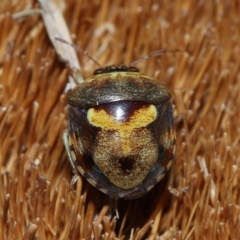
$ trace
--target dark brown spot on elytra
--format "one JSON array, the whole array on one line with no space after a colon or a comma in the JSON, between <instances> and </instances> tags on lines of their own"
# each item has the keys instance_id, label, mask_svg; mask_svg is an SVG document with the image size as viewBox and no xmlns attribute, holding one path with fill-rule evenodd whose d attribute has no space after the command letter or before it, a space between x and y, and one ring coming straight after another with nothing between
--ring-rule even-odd
<instances>
[{"instance_id":1,"label":"dark brown spot on elytra","mask_svg":"<svg viewBox=\"0 0 240 240\"><path fill-rule=\"evenodd\" d=\"M121 166L122 169L124 173L125 173L129 174L131 170L132 170L134 166L134 161L135 163L134 159L133 159L129 157L125 157L123 158L119 158L118 161Z\"/></svg>"}]
</instances>

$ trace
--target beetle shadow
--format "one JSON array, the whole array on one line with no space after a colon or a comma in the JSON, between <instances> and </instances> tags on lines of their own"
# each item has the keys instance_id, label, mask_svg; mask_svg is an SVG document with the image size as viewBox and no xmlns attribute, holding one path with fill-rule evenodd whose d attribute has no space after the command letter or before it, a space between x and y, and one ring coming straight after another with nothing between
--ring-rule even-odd
<instances>
[{"instance_id":1,"label":"beetle shadow","mask_svg":"<svg viewBox=\"0 0 240 240\"><path fill-rule=\"evenodd\" d=\"M149 222L152 221L159 212L162 211L162 215L170 209L171 203L171 199L172 195L170 193L168 189L168 181L170 173L167 173L164 179L163 179L152 189L142 197L136 199L130 200L126 200L120 199L118 204L118 208L120 219L121 220L117 222L116 233L119 233L120 229L123 228L121 235L125 235L129 236L132 228L136 229L142 227ZM126 222L124 227L121 226L122 224L121 218L123 218L126 214Z\"/></svg>"},{"instance_id":2,"label":"beetle shadow","mask_svg":"<svg viewBox=\"0 0 240 240\"><path fill-rule=\"evenodd\" d=\"M119 215L119 219L117 219L115 231L117 235L126 236L130 236L131 230L143 227L144 225L154 219L161 210L162 215L169 211L171 204L172 196L168 189L170 175L172 171L169 171L163 179L152 189L143 196L137 199L129 200L119 199L117 203L117 210ZM97 189L92 186L84 179L83 181L86 181L86 185L84 184L86 188L87 194L87 202L90 201L94 204L95 208L95 213L99 213L104 205L108 205L110 207L110 211L109 215L113 217L116 216L115 211L115 206L111 203L115 202L105 194L101 192ZM125 221L122 220L125 219Z\"/></svg>"}]
</instances>

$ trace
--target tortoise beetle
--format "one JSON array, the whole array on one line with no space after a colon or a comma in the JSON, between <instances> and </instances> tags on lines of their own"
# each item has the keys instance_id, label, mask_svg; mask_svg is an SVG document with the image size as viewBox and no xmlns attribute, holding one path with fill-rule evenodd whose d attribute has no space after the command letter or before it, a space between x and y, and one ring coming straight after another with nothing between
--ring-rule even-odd
<instances>
[{"instance_id":1,"label":"tortoise beetle","mask_svg":"<svg viewBox=\"0 0 240 240\"><path fill-rule=\"evenodd\" d=\"M69 160L75 173L81 173L88 181L91 184L112 198L134 199L143 195L162 179L174 159L176 141L175 136L172 102L170 93L167 87L161 84L156 80L141 74L137 68L120 65L113 65L105 68L96 69L92 76L69 92L68 99L69 129L65 131L63 137L65 146Z\"/></svg>"}]
</instances>

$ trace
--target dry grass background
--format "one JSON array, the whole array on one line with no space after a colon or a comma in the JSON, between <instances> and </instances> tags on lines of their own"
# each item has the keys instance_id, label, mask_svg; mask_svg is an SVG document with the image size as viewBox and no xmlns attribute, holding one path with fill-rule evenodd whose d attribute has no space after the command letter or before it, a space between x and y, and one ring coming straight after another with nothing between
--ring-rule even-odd
<instances>
[{"instance_id":1,"label":"dry grass background","mask_svg":"<svg viewBox=\"0 0 240 240\"><path fill-rule=\"evenodd\" d=\"M240 239L240 147L240 72L240 4L238 0L200 1L195 0L171 1L138 0L134 1L120 0L66 1L64 15L75 43L87 51L103 65L123 63L127 65L142 56L158 49L179 49L180 53L168 54L138 63L141 72L156 78L170 88L174 98L177 138L177 154L172 171L166 178L144 197L135 200L119 202L119 220L109 215L110 202L109 198L92 187L83 178L78 178L77 183L71 187L72 172L62 142L62 132L67 127L66 118L65 89L67 82L68 71L58 58L48 38L41 17L36 16L15 20L11 19L12 14L23 10L39 7L35 1L1 0L0 5L0 144L1 149L0 162L0 239L160 239ZM83 77L90 76L97 66L86 56L79 54ZM64 1L59 1L59 6L63 6Z\"/></svg>"}]
</instances>

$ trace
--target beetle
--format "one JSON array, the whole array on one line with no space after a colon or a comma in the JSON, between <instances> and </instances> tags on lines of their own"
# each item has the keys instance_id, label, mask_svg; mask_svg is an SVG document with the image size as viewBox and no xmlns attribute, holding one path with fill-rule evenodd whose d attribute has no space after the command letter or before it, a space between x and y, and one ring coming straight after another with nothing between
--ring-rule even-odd
<instances>
[{"instance_id":1,"label":"beetle","mask_svg":"<svg viewBox=\"0 0 240 240\"><path fill-rule=\"evenodd\" d=\"M171 165L175 155L176 142L174 124L172 100L170 92L167 87L160 83L156 80L140 73L138 69L134 67L129 67L122 65L113 65L95 70L94 74L69 92L67 101L68 105L69 129L64 132L63 137L64 143L71 166L76 174L80 173L84 177L95 187L112 198L134 199L143 195L153 188L164 176Z\"/></svg>"}]
</instances>

